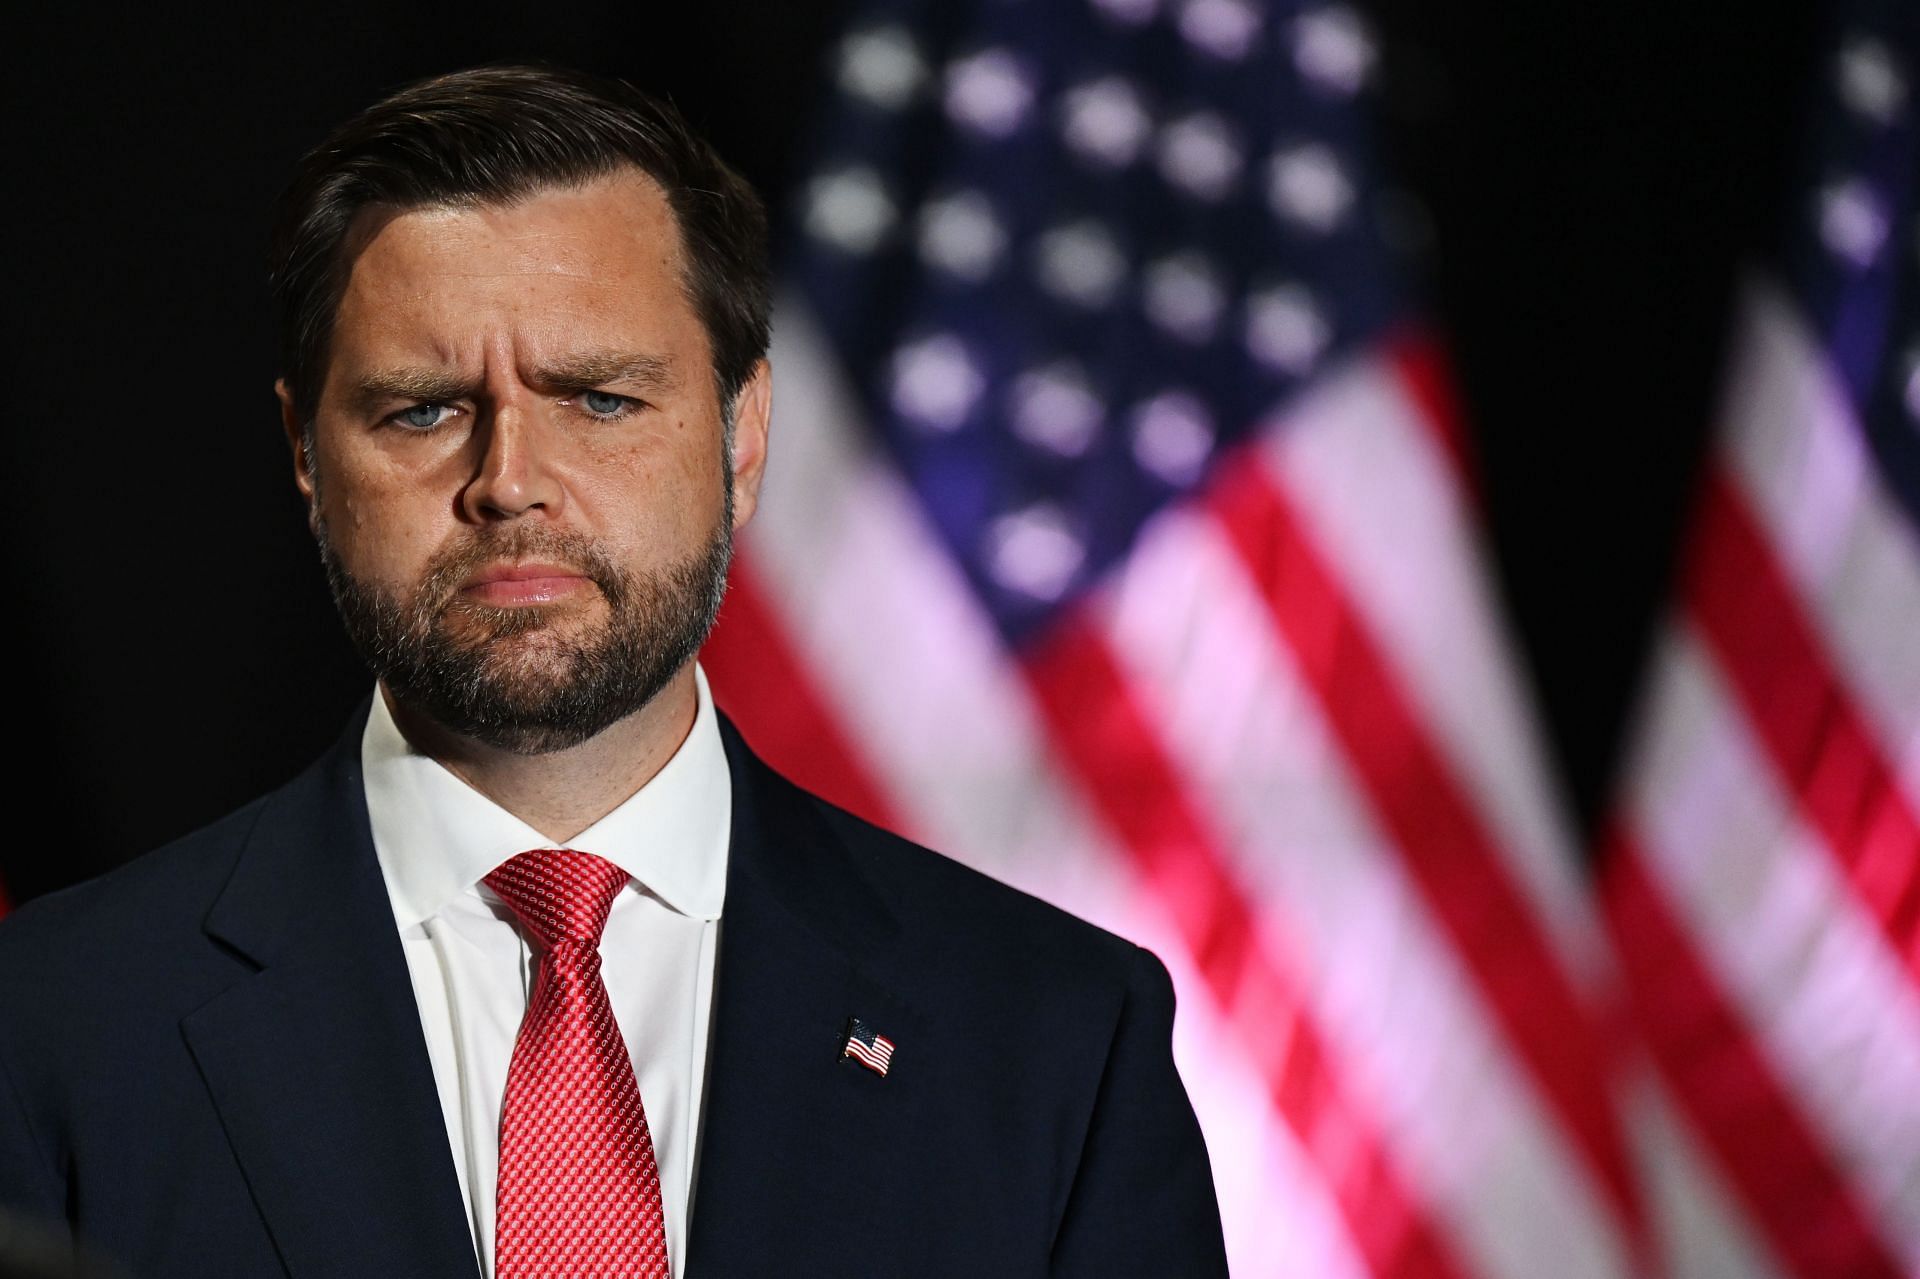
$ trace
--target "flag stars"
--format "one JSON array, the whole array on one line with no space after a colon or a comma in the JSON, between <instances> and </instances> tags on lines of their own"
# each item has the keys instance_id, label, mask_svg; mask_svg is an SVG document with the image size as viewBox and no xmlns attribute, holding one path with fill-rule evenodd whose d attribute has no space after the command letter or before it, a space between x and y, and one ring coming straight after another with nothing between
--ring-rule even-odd
<instances>
[{"instance_id":1,"label":"flag stars","mask_svg":"<svg viewBox=\"0 0 1920 1279\"><path fill-rule=\"evenodd\" d=\"M1124 26L1142 27L1151 22L1159 14L1160 0L1092 0L1094 10L1110 20Z\"/></svg>"},{"instance_id":2,"label":"flag stars","mask_svg":"<svg viewBox=\"0 0 1920 1279\"><path fill-rule=\"evenodd\" d=\"M1821 240L1833 254L1862 269L1873 263L1885 241L1889 230L1888 216L1879 198L1868 183L1856 178L1831 183L1819 192L1817 213Z\"/></svg>"},{"instance_id":3,"label":"flag stars","mask_svg":"<svg viewBox=\"0 0 1920 1279\"><path fill-rule=\"evenodd\" d=\"M987 569L994 580L1005 589L1038 601L1051 602L1065 595L1086 560L1085 546L1062 511L1051 503L1040 503L997 518L988 529L985 551Z\"/></svg>"},{"instance_id":4,"label":"flag stars","mask_svg":"<svg viewBox=\"0 0 1920 1279\"><path fill-rule=\"evenodd\" d=\"M1144 271L1143 306L1150 320L1162 330L1186 342L1200 344L1214 335L1226 302L1225 289L1219 273L1203 254L1189 250L1155 261Z\"/></svg>"},{"instance_id":5,"label":"flag stars","mask_svg":"<svg viewBox=\"0 0 1920 1279\"><path fill-rule=\"evenodd\" d=\"M1308 289L1298 284L1289 283L1258 290L1247 298L1245 338L1249 352L1264 364L1289 375L1300 376L1311 371L1332 338L1330 325Z\"/></svg>"},{"instance_id":6,"label":"flag stars","mask_svg":"<svg viewBox=\"0 0 1920 1279\"><path fill-rule=\"evenodd\" d=\"M1347 217L1355 198L1355 190L1332 149L1320 143L1308 143L1277 152L1269 162L1267 195L1271 209L1288 222L1315 233L1326 234L1337 228Z\"/></svg>"},{"instance_id":7,"label":"flag stars","mask_svg":"<svg viewBox=\"0 0 1920 1279\"><path fill-rule=\"evenodd\" d=\"M897 110L909 104L925 85L930 72L913 39L899 26L885 26L854 32L843 41L838 57L837 83L844 92L887 110Z\"/></svg>"},{"instance_id":8,"label":"flag stars","mask_svg":"<svg viewBox=\"0 0 1920 1279\"><path fill-rule=\"evenodd\" d=\"M1106 409L1078 363L1063 360L1023 373L1014 382L1009 393L1009 416L1015 434L1027 443L1061 457L1077 457L1084 454L1097 436Z\"/></svg>"},{"instance_id":9,"label":"flag stars","mask_svg":"<svg viewBox=\"0 0 1920 1279\"><path fill-rule=\"evenodd\" d=\"M1167 391L1145 402L1132 414L1132 446L1135 459L1145 470L1171 485L1184 488L1199 479L1213 450L1216 436L1211 416L1197 397L1185 391Z\"/></svg>"},{"instance_id":10,"label":"flag stars","mask_svg":"<svg viewBox=\"0 0 1920 1279\"><path fill-rule=\"evenodd\" d=\"M1379 257L1387 210L1367 165L1346 145L1356 98L1379 80L1384 55L1359 0L1083 0L990 27L943 49L901 18L863 19L835 53L841 114L861 146L829 155L829 180L796 192L808 248L831 273L810 272L835 342L861 368L884 431L909 462L907 480L938 515L997 620L1020 632L1107 570L1145 519L1203 479L1217 457L1347 342L1375 329L1395 305L1402 281ZM928 145L912 192L880 157ZM896 322L878 326L839 299L882 298Z\"/></svg>"},{"instance_id":11,"label":"flag stars","mask_svg":"<svg viewBox=\"0 0 1920 1279\"><path fill-rule=\"evenodd\" d=\"M936 334L900 348L892 360L890 398L893 408L905 419L925 431L938 434L950 433L962 426L982 393L986 382L964 343L952 334Z\"/></svg>"},{"instance_id":12,"label":"flag stars","mask_svg":"<svg viewBox=\"0 0 1920 1279\"><path fill-rule=\"evenodd\" d=\"M1365 86L1376 59L1375 45L1358 15L1342 4L1303 14L1292 25L1292 52L1295 67L1309 83L1338 96L1351 96Z\"/></svg>"},{"instance_id":13,"label":"flag stars","mask_svg":"<svg viewBox=\"0 0 1920 1279\"><path fill-rule=\"evenodd\" d=\"M1193 112L1165 126L1158 140L1156 160L1161 175L1173 186L1199 199L1215 202L1229 193L1239 178L1244 162L1241 147L1234 130L1222 118L1210 112Z\"/></svg>"},{"instance_id":14,"label":"flag stars","mask_svg":"<svg viewBox=\"0 0 1920 1279\"><path fill-rule=\"evenodd\" d=\"M1215 58L1227 61L1238 61L1246 56L1258 35L1261 22L1260 12L1247 0L1188 0L1182 5L1178 18L1178 27L1182 36L1194 47Z\"/></svg>"},{"instance_id":15,"label":"flag stars","mask_svg":"<svg viewBox=\"0 0 1920 1279\"><path fill-rule=\"evenodd\" d=\"M921 212L918 247L923 260L936 269L969 282L977 282L987 276L1005 253L1008 237L990 201L978 191L966 190L930 202Z\"/></svg>"},{"instance_id":16,"label":"flag stars","mask_svg":"<svg viewBox=\"0 0 1920 1279\"><path fill-rule=\"evenodd\" d=\"M1062 96L1060 112L1062 136L1069 149L1084 160L1099 167L1118 169L1132 163L1139 155L1151 131L1151 120L1138 92L1125 78L1109 76L1074 87Z\"/></svg>"},{"instance_id":17,"label":"flag stars","mask_svg":"<svg viewBox=\"0 0 1920 1279\"><path fill-rule=\"evenodd\" d=\"M898 220L898 210L882 181L874 171L861 165L821 175L809 183L805 198L804 223L809 234L816 239L848 253L867 254L880 247Z\"/></svg>"},{"instance_id":18,"label":"flag stars","mask_svg":"<svg viewBox=\"0 0 1920 1279\"><path fill-rule=\"evenodd\" d=\"M989 48L953 63L947 73L945 104L949 116L962 126L987 137L1004 138L1020 128L1035 98L1034 76L1023 60L1003 49Z\"/></svg>"},{"instance_id":19,"label":"flag stars","mask_svg":"<svg viewBox=\"0 0 1920 1279\"><path fill-rule=\"evenodd\" d=\"M1043 288L1061 300L1089 308L1105 305L1115 297L1127 269L1127 260L1111 232L1098 222L1086 220L1051 229L1040 237L1036 245L1036 275Z\"/></svg>"},{"instance_id":20,"label":"flag stars","mask_svg":"<svg viewBox=\"0 0 1920 1279\"><path fill-rule=\"evenodd\" d=\"M1841 99L1850 110L1881 126L1892 125L1905 113L1909 91L1907 75L1894 55L1882 41L1865 35L1855 35L1847 40L1840 51L1838 61L1838 88Z\"/></svg>"}]
</instances>

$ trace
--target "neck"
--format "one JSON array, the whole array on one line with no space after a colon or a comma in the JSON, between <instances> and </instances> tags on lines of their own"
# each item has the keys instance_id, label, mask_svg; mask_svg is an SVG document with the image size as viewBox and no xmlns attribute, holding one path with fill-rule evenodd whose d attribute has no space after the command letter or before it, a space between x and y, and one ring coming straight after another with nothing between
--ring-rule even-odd
<instances>
[{"instance_id":1,"label":"neck","mask_svg":"<svg viewBox=\"0 0 1920 1279\"><path fill-rule=\"evenodd\" d=\"M637 711L574 747L532 756L505 751L451 731L392 697L383 683L379 689L397 726L414 748L436 760L470 786L561 847L638 791L670 760L691 731L698 706L692 662L687 664L659 694Z\"/></svg>"}]
</instances>

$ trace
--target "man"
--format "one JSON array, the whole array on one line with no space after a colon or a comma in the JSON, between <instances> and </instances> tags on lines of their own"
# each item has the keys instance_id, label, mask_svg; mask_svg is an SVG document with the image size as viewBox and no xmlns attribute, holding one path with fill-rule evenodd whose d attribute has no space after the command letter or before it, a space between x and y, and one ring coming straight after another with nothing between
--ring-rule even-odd
<instances>
[{"instance_id":1,"label":"man","mask_svg":"<svg viewBox=\"0 0 1920 1279\"><path fill-rule=\"evenodd\" d=\"M762 765L715 709L694 657L719 607L733 531L752 516L766 459L770 408L764 220L756 198L668 108L624 86L551 70L491 69L425 81L353 119L307 158L284 203L274 279L287 322L280 400L298 484L344 621L379 682L334 749L288 786L104 879L29 905L0 927L0 1206L58 1222L143 1275L1214 1275L1225 1271L1206 1154L1168 1051L1173 998L1165 972L1147 953L874 828L794 788Z\"/></svg>"}]
</instances>

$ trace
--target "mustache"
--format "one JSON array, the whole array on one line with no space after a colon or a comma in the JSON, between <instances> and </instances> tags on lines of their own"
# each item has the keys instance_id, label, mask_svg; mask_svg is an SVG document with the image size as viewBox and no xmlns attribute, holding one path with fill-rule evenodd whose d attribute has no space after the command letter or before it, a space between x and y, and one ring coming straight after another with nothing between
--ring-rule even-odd
<instances>
[{"instance_id":1,"label":"mustache","mask_svg":"<svg viewBox=\"0 0 1920 1279\"><path fill-rule=\"evenodd\" d=\"M510 528L488 527L443 546L428 562L416 598L418 605L435 614L450 605L464 582L483 566L502 560L518 561L538 558L568 567L593 582L610 601L617 602L625 593L625 577L619 568L593 540L575 531L538 526L522 525Z\"/></svg>"}]
</instances>

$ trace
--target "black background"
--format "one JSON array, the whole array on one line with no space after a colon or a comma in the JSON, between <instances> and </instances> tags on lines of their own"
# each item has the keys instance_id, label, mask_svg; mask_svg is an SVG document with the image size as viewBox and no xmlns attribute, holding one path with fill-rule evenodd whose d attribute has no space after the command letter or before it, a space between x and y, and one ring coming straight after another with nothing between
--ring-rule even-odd
<instances>
[{"instance_id":1,"label":"black background","mask_svg":"<svg viewBox=\"0 0 1920 1279\"><path fill-rule=\"evenodd\" d=\"M103 870L279 784L327 744L369 681L339 631L297 501L271 391L273 338L263 274L268 210L295 159L334 123L412 78L479 62L542 57L621 75L672 97L781 210L830 49L851 5L705 0L677 5L398 7L67 12L38 31L15 30L6 93L5 554L13 591L9 756L14 838L0 846L0 880L16 902ZM1503 582L1565 772L1585 819L1599 807L1707 428L1735 266L1781 216L1798 107L1815 66L1816 11L1808 3L1464 4L1380 0L1368 7L1384 46L1379 113L1391 159L1430 226L1431 296L1459 365Z\"/></svg>"}]
</instances>

